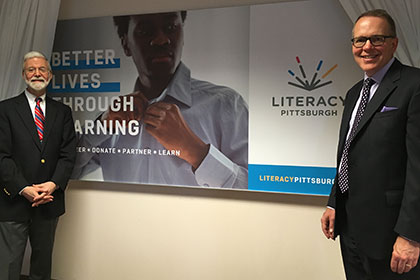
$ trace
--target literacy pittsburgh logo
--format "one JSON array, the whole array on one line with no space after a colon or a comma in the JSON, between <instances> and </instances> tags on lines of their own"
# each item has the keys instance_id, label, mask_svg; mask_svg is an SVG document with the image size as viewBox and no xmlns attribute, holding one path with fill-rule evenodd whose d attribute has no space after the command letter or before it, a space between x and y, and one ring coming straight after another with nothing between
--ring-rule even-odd
<instances>
[{"instance_id":1,"label":"literacy pittsburgh logo","mask_svg":"<svg viewBox=\"0 0 420 280\"><path fill-rule=\"evenodd\" d=\"M288 91L283 91L271 97L271 106L278 109L282 117L338 117L338 110L344 103L344 98L338 95L330 94L329 91L321 91L316 94L314 93L309 93L305 94L294 92L287 94ZM288 82L288 85L310 92L333 83L331 79L325 79L338 67L337 63L326 71L321 70L324 61L320 59L314 72L309 71L309 76L303 66L299 57L297 55L296 59L299 70L296 71L288 70L288 72L295 80Z\"/></svg>"},{"instance_id":2,"label":"literacy pittsburgh logo","mask_svg":"<svg viewBox=\"0 0 420 280\"><path fill-rule=\"evenodd\" d=\"M330 81L322 82L322 80L326 78L338 65L336 64L323 74L322 74L321 78L318 78L319 71L320 71L324 61L320 60L319 62L315 72L312 77L310 82L301 63L301 61L297 55L296 60L298 64L300 72L302 76L300 77L291 70L288 70L288 73L298 81L299 83L292 82L288 82L289 85L293 86L309 91L315 90L316 89L327 85L332 83L331 79Z\"/></svg>"}]
</instances>

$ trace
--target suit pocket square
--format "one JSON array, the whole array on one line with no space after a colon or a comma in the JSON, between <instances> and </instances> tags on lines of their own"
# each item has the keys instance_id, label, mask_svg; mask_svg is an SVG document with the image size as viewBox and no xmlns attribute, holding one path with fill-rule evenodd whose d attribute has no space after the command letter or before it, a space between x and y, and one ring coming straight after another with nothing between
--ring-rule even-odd
<instances>
[{"instance_id":1,"label":"suit pocket square","mask_svg":"<svg viewBox=\"0 0 420 280\"><path fill-rule=\"evenodd\" d=\"M387 112L399 109L396 107L391 107L383 106L383 107L380 112L383 113L383 112Z\"/></svg>"}]
</instances>

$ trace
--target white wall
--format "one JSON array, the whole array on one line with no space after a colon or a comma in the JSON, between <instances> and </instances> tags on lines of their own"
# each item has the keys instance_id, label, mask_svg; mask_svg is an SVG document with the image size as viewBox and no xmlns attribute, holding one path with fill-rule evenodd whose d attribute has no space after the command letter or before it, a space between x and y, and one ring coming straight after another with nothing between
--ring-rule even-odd
<instances>
[{"instance_id":1,"label":"white wall","mask_svg":"<svg viewBox=\"0 0 420 280\"><path fill-rule=\"evenodd\" d=\"M62 280L150 279L157 280L172 279L193 280L223 280L300 279L323 280L328 279L339 280L344 279L338 243L325 240L320 229L320 217L325 208L326 198L321 197L192 188L185 188L72 181L67 192L67 212L60 220L57 232L54 259L53 277ZM273 1L225 0L202 1L186 0L173 1L169 0L142 1L136 0L102 1L62 0L60 19L109 15L113 13L130 13L130 5L144 5L144 12L253 4Z\"/></svg>"},{"instance_id":2,"label":"white wall","mask_svg":"<svg viewBox=\"0 0 420 280\"><path fill-rule=\"evenodd\" d=\"M95 280L113 279L194 280L215 280L308 279L315 280L328 279L339 280L344 279L337 242L329 242L321 235L319 219L325 205L325 198L317 197L235 191L103 183L71 182L67 195L67 214L61 218L56 237L53 275L56 279Z\"/></svg>"}]
</instances>

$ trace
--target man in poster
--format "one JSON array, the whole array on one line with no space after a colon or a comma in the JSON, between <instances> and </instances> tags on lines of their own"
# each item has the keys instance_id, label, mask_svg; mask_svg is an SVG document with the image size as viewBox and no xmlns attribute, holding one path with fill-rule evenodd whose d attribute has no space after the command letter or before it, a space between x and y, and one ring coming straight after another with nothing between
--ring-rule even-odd
<instances>
[{"instance_id":1,"label":"man in poster","mask_svg":"<svg viewBox=\"0 0 420 280\"><path fill-rule=\"evenodd\" d=\"M136 135L83 135L78 146L97 147L113 147L113 153L80 153L76 165L74 177L79 178L101 166L104 180L110 181L131 182L170 185L203 186L229 188L247 188L248 176L247 166L248 160L248 108L241 96L232 89L191 78L190 71L181 61L186 12L177 12L113 17L125 54L133 58L138 74L133 93L128 95L133 98L136 105L134 111L108 111L101 115L100 120L118 122L133 119L141 121L140 132Z\"/></svg>"},{"instance_id":2,"label":"man in poster","mask_svg":"<svg viewBox=\"0 0 420 280\"><path fill-rule=\"evenodd\" d=\"M338 155L338 172L328 202L328 207L321 220L323 232L327 238L335 238L339 233L342 256L347 279L373 279L377 280L420 279L420 269L418 262L420 247L420 86L420 69L403 65L393 56L398 44L394 20L383 10L371 10L358 17L353 29L352 49L355 61L364 72L364 79L351 88L346 97L340 132Z\"/></svg>"}]
</instances>

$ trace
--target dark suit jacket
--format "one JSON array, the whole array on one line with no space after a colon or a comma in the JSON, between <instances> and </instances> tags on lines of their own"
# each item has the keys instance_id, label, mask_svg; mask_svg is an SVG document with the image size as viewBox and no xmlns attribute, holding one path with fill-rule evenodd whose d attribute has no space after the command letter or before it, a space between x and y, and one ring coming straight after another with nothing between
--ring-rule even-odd
<instances>
[{"instance_id":1,"label":"dark suit jacket","mask_svg":"<svg viewBox=\"0 0 420 280\"><path fill-rule=\"evenodd\" d=\"M65 210L64 201L64 191L66 187L74 165L76 150L74 126L70 107L46 97L46 119L44 127L44 139L42 143L39 141L33 116L26 97L23 93L18 96L0 102L0 221L26 221L36 212L46 218L52 218L63 214ZM18 193L27 186L52 180L59 188L53 194L55 199L51 202L32 209L30 202Z\"/></svg>"},{"instance_id":2,"label":"dark suit jacket","mask_svg":"<svg viewBox=\"0 0 420 280\"><path fill-rule=\"evenodd\" d=\"M420 242L420 69L406 66L395 60L384 77L373 97L367 105L365 112L359 124L357 133L351 144L349 151L349 188L347 200L341 193L337 185L337 177L333 186L328 204L336 209L336 224L335 233L339 234L345 218L350 231L361 249L369 256L373 258L382 259L391 255L393 245L398 234L410 239ZM339 164L349 126L349 121L362 87L362 80L347 92L340 131L337 162ZM389 111L381 112L384 106L396 108Z\"/></svg>"}]
</instances>

